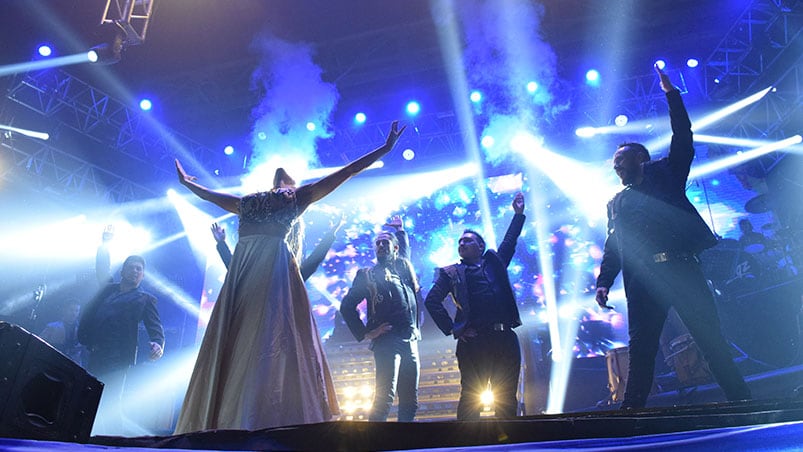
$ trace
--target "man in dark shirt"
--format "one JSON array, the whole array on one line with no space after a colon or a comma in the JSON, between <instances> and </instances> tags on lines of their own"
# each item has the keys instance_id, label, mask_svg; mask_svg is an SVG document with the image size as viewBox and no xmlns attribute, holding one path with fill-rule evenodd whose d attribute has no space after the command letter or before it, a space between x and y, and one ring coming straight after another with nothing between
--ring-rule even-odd
<instances>
[{"instance_id":1,"label":"man in dark shirt","mask_svg":"<svg viewBox=\"0 0 803 452\"><path fill-rule=\"evenodd\" d=\"M398 388L399 403L398 420L402 422L413 422L418 406L417 394L420 369L418 343L420 339L419 322L419 285L409 257L409 242L400 217L396 217L388 224L396 228L395 234L382 232L375 239L376 266L358 270L351 288L343 299L340 311L349 329L357 340L369 339L374 353L376 374L374 401L369 419L373 421L386 421ZM367 325L360 318L357 305L365 299L367 304Z\"/></svg>"},{"instance_id":2,"label":"man in dark shirt","mask_svg":"<svg viewBox=\"0 0 803 452\"><path fill-rule=\"evenodd\" d=\"M457 420L476 420L480 418L481 396L490 384L494 397L495 415L500 418L511 418L517 415L517 392L521 362L521 353L518 338L512 329L522 325L507 270L515 251L515 245L525 222L523 193L518 193L514 198L512 205L515 214L498 251L485 250L485 240L473 230L465 230L459 241L458 252L461 258L460 263L438 269L436 280L426 298L425 305L433 320L445 335L452 335L458 340L456 354L461 375L461 392L457 410ZM450 294L458 310L453 321L442 303Z\"/></svg>"},{"instance_id":3,"label":"man in dark shirt","mask_svg":"<svg viewBox=\"0 0 803 452\"><path fill-rule=\"evenodd\" d=\"M674 307L708 362L711 370L729 400L750 399L750 392L733 361L728 346L721 333L714 300L701 269L697 253L716 244L715 237L685 195L685 186L694 154L690 121L679 92L671 83L667 75L656 67L662 89L667 97L673 134L668 157L652 162L646 147L637 143L625 143L613 155L614 170L626 187L608 203L608 231L600 273L597 280L596 301L602 308L610 308L607 304L609 290L618 273L622 271L628 309L629 349L629 372L622 408L644 408L653 381L654 363L659 344L659 338L670 307Z\"/></svg>"},{"instance_id":4,"label":"man in dark shirt","mask_svg":"<svg viewBox=\"0 0 803 452\"><path fill-rule=\"evenodd\" d=\"M79 322L78 339L89 351L87 370L96 376L105 386L101 403L104 419L99 419L104 433L120 434L122 427L119 407L128 368L136 364L138 347L138 330L140 322L144 324L150 340L150 360L156 360L162 357L165 339L162 325L156 305L156 298L139 287L144 277L145 261L141 256L129 256L124 262L120 273L121 277L120 282L106 285L86 306Z\"/></svg>"}]
</instances>

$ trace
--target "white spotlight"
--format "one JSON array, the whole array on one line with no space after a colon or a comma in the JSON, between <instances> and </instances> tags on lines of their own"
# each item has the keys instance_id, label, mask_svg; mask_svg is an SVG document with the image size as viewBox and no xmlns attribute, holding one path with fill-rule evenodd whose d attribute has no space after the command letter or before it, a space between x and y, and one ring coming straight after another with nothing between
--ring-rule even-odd
<instances>
[{"instance_id":1,"label":"white spotlight","mask_svg":"<svg viewBox=\"0 0 803 452\"><path fill-rule=\"evenodd\" d=\"M533 136L532 134L525 132L516 134L511 140L510 145L512 150L520 153L531 152L540 148L543 142L543 138Z\"/></svg>"},{"instance_id":2,"label":"white spotlight","mask_svg":"<svg viewBox=\"0 0 803 452\"><path fill-rule=\"evenodd\" d=\"M699 62L697 59L693 58L689 58L687 61L687 66L690 68L694 68L698 67L699 63Z\"/></svg>"},{"instance_id":3,"label":"white spotlight","mask_svg":"<svg viewBox=\"0 0 803 452\"><path fill-rule=\"evenodd\" d=\"M402 154L403 158L408 161L412 160L415 156L415 152L412 149L408 148L409 149L405 149Z\"/></svg>"},{"instance_id":4,"label":"white spotlight","mask_svg":"<svg viewBox=\"0 0 803 452\"><path fill-rule=\"evenodd\" d=\"M575 132L577 136L584 138L590 138L595 136L596 134L596 129L593 127L583 127L576 129L576 131Z\"/></svg>"},{"instance_id":5,"label":"white spotlight","mask_svg":"<svg viewBox=\"0 0 803 452\"><path fill-rule=\"evenodd\" d=\"M493 136L487 135L482 137L481 141L481 145L483 148L488 149L494 146L495 142L495 140Z\"/></svg>"},{"instance_id":6,"label":"white spotlight","mask_svg":"<svg viewBox=\"0 0 803 452\"><path fill-rule=\"evenodd\" d=\"M615 125L619 127L623 127L628 124L629 119L627 115L621 114L617 116L616 117L614 121Z\"/></svg>"}]
</instances>

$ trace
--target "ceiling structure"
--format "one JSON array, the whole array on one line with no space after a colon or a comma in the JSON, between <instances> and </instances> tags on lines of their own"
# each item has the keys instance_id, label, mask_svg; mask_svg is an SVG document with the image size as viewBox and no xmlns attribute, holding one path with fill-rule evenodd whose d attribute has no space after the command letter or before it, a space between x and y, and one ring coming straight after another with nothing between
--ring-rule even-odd
<instances>
[{"instance_id":1,"label":"ceiling structure","mask_svg":"<svg viewBox=\"0 0 803 452\"><path fill-rule=\"evenodd\" d=\"M334 137L319 145L320 158L335 163L350 159L381 141L387 121L399 115L388 106L401 103L399 93L432 93L434 107L416 120L417 134L405 137L432 154L449 154L463 147L461 129L455 117L438 29L444 22L433 14L428 1L399 2L247 0L224 2L208 0L155 0L145 43L125 49L121 62L110 66L81 65L0 78L3 95L0 121L25 126L33 123L49 130L54 139L44 143L22 137L3 141L0 148L12 163L1 170L5 181L35 180L55 194L83 194L116 202L151 197L172 179L171 162L179 146L197 159L198 166L238 176L243 162L222 157L222 142L236 142L247 147L254 109L261 93L252 87L251 77L259 61L252 44L257 35L267 32L289 42L309 43L324 80L336 85L340 98L333 120ZM662 97L649 66L658 56L680 62L691 56L699 58L705 72L699 87L709 102L728 102L771 83L779 83L784 92L773 108L746 113L731 134L757 136L748 124L764 128L758 135L768 137L783 133L800 113L801 2L782 0L640 2L631 0L616 3L572 0L544 3L539 34L554 52L561 86L580 107L582 73L591 65L612 67L618 108L637 114L649 112ZM3 63L27 61L39 42L48 41L65 53L81 51L95 44L105 1L99 0L11 1L0 25ZM346 125L356 105L374 105L378 111L364 128L356 131ZM564 117L602 115L601 94L593 94L582 111L568 111ZM135 109L134 98L145 92L158 104L150 119ZM548 132L571 136L575 121L560 120ZM459 7L470 7L478 2L453 2Z\"/></svg>"}]
</instances>

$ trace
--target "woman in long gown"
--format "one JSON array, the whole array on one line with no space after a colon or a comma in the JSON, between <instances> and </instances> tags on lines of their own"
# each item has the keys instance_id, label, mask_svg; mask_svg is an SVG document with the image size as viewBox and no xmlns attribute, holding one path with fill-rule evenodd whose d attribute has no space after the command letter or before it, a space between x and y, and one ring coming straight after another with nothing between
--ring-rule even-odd
<instances>
[{"instance_id":1,"label":"woman in long gown","mask_svg":"<svg viewBox=\"0 0 803 452\"><path fill-rule=\"evenodd\" d=\"M178 421L176 433L216 429L255 430L280 426L322 422L339 413L333 382L296 258L287 245L286 236L299 216L312 203L320 200L346 181L391 151L403 130L394 122L384 145L321 180L296 188L280 188L241 197L213 191L196 183L194 177L187 175L179 162L175 162L179 181L199 197L239 215L239 237L226 278L212 312L200 349Z\"/></svg>"}]
</instances>

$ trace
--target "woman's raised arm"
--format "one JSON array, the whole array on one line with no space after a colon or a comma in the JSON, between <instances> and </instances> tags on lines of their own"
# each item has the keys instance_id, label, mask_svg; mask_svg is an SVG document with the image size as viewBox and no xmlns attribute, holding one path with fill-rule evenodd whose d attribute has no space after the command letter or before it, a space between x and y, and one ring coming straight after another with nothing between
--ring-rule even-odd
<instances>
[{"instance_id":1,"label":"woman's raised arm","mask_svg":"<svg viewBox=\"0 0 803 452\"><path fill-rule=\"evenodd\" d=\"M209 201L217 205L227 211L237 214L239 213L239 207L240 197L230 194L213 191L195 182L196 177L187 175L177 158L175 164L179 182L203 200Z\"/></svg>"},{"instance_id":2,"label":"woman's raised arm","mask_svg":"<svg viewBox=\"0 0 803 452\"><path fill-rule=\"evenodd\" d=\"M300 207L305 208L310 204L318 201L326 196L353 176L358 174L392 150L406 126L398 129L398 121L394 121L392 124L384 145L366 154L350 163L339 170L313 183L300 187L296 192L297 200Z\"/></svg>"}]
</instances>

